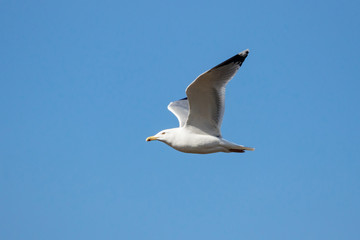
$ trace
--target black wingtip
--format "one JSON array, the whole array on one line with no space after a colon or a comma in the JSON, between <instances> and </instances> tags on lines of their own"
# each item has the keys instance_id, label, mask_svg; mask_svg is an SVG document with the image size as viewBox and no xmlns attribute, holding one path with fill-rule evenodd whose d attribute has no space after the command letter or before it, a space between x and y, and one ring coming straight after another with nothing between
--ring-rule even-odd
<instances>
[{"instance_id":1,"label":"black wingtip","mask_svg":"<svg viewBox=\"0 0 360 240\"><path fill-rule=\"evenodd\" d=\"M250 49L247 49L234 56L225 61L214 67L215 68L216 68L227 65L231 63L234 63L239 65L240 67L248 55L250 51L248 50Z\"/></svg>"},{"instance_id":2,"label":"black wingtip","mask_svg":"<svg viewBox=\"0 0 360 240\"><path fill-rule=\"evenodd\" d=\"M246 57L249 53L250 52L249 49L247 49L243 51L238 54L239 55L245 56Z\"/></svg>"}]
</instances>

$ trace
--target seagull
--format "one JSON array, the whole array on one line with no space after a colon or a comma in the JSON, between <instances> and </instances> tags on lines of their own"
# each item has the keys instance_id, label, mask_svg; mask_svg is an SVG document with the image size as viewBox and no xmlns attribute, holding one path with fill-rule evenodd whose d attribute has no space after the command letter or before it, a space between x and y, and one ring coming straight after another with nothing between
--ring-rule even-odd
<instances>
[{"instance_id":1,"label":"seagull","mask_svg":"<svg viewBox=\"0 0 360 240\"><path fill-rule=\"evenodd\" d=\"M209 70L199 76L187 87L186 92L187 97L170 103L167 108L177 117L179 123L179 127L170 129L163 130L153 136L146 138L146 141L150 141L157 140L165 143L176 150L187 153L204 154L220 152L230 153L231 152L243 153L246 150L253 151L256 149L249 147L245 147L228 141L223 138L220 130L224 113L225 101L225 88L227 84L234 76L239 69L249 53L249 50L247 49L232 57Z\"/></svg>"}]
</instances>

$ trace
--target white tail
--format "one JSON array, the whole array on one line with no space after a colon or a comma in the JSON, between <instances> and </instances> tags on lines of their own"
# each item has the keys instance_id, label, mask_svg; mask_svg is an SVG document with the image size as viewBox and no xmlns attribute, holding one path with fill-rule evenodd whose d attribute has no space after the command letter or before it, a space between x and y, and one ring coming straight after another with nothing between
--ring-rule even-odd
<instances>
[{"instance_id":1,"label":"white tail","mask_svg":"<svg viewBox=\"0 0 360 240\"><path fill-rule=\"evenodd\" d=\"M242 150L254 151L255 149L256 148L246 147L242 147L241 146Z\"/></svg>"},{"instance_id":2,"label":"white tail","mask_svg":"<svg viewBox=\"0 0 360 240\"><path fill-rule=\"evenodd\" d=\"M236 146L236 148L230 148L229 151L232 152L236 152L243 153L246 151L244 150L253 151L256 149L254 148L247 147L241 146Z\"/></svg>"},{"instance_id":3,"label":"white tail","mask_svg":"<svg viewBox=\"0 0 360 240\"><path fill-rule=\"evenodd\" d=\"M221 143L224 148L228 149L229 152L238 152L242 153L246 151L244 150L250 151L254 151L255 149L256 148L247 147L241 146L243 145L238 145L234 143L232 143L224 139L221 139L222 142Z\"/></svg>"}]
</instances>

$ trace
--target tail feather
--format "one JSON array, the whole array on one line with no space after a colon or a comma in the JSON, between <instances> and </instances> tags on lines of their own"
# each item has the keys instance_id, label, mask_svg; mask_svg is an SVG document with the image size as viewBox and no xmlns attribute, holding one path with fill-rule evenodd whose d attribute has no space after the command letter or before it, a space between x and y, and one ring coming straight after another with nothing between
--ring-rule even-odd
<instances>
[{"instance_id":1,"label":"tail feather","mask_svg":"<svg viewBox=\"0 0 360 240\"><path fill-rule=\"evenodd\" d=\"M254 151L255 149L256 148L248 147L242 147L243 150Z\"/></svg>"},{"instance_id":2,"label":"tail feather","mask_svg":"<svg viewBox=\"0 0 360 240\"><path fill-rule=\"evenodd\" d=\"M238 146L235 148L228 149L231 151L229 152L236 152L243 153L246 151L244 150L253 151L255 150L255 148L240 146Z\"/></svg>"},{"instance_id":3,"label":"tail feather","mask_svg":"<svg viewBox=\"0 0 360 240\"><path fill-rule=\"evenodd\" d=\"M242 145L238 145L234 143L228 141L224 139L221 139L221 143L220 143L228 152L238 152L242 153L246 151L245 150L249 151L253 151L256 149L254 148L249 147L245 147Z\"/></svg>"}]
</instances>

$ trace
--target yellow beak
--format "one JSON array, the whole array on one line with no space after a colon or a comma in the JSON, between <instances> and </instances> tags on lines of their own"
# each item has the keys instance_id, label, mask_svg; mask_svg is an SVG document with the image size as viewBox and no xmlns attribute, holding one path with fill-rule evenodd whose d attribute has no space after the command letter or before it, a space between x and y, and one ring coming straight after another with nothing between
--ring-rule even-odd
<instances>
[{"instance_id":1,"label":"yellow beak","mask_svg":"<svg viewBox=\"0 0 360 240\"><path fill-rule=\"evenodd\" d=\"M147 138L146 137L146 141L158 140L157 139L157 137L152 136Z\"/></svg>"}]
</instances>

